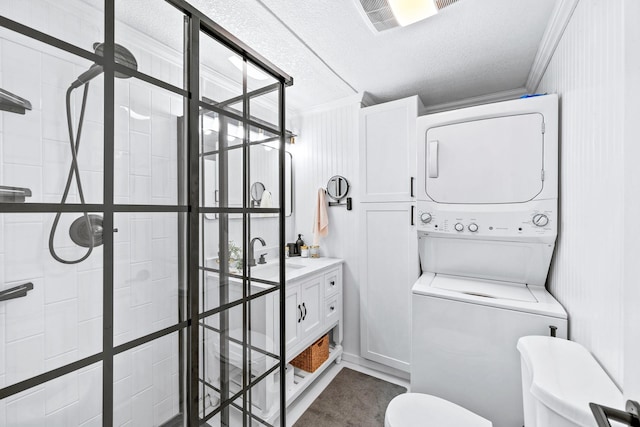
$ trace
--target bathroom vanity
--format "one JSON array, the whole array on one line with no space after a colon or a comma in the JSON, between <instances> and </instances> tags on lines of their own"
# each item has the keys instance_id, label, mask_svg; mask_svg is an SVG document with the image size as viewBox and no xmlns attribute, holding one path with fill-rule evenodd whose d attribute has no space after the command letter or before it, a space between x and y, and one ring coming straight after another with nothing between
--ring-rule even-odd
<instances>
[{"instance_id":1,"label":"bathroom vanity","mask_svg":"<svg viewBox=\"0 0 640 427\"><path fill-rule=\"evenodd\" d=\"M342 345L343 333L342 290L343 260L335 258L304 258L296 257L285 260L285 335L286 349L285 362L289 362L326 333L330 333L329 358L313 374L294 368L294 381L287 384L286 403L287 407L333 362L340 363L343 351ZM253 300L251 307L251 338L253 345L268 353L278 354L279 337L278 316L279 299L277 292ZM278 416L278 391L279 375L276 371L254 386L254 404L268 422L273 422ZM219 383L219 346L217 337L206 337L207 344L205 365L209 367L204 378L213 384ZM251 267L251 277L266 282L278 282L279 266L277 262ZM258 377L277 363L277 359L252 351L252 376ZM205 293L207 304L216 305L218 282L216 274L208 274ZM240 373L242 366L242 346L231 342L229 361ZM231 336L241 342L241 312L230 314ZM231 279L229 295L231 302L242 295L242 282ZM252 282L251 294L260 292L270 286L266 283ZM214 399L203 404L217 405ZM217 328L213 321L212 328ZM230 376L233 382L233 371Z\"/></svg>"}]
</instances>

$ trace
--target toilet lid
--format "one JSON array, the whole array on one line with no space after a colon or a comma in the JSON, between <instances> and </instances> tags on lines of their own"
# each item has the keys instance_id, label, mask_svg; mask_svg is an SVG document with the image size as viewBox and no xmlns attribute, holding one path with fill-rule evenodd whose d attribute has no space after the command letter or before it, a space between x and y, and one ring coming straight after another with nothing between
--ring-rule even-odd
<instances>
[{"instance_id":1,"label":"toilet lid","mask_svg":"<svg viewBox=\"0 0 640 427\"><path fill-rule=\"evenodd\" d=\"M425 427L429 426L438 427L450 426L481 427L492 427L492 423L485 419L462 407L443 399L430 395L418 393L405 393L394 398L388 405L385 416L385 427Z\"/></svg>"}]
</instances>

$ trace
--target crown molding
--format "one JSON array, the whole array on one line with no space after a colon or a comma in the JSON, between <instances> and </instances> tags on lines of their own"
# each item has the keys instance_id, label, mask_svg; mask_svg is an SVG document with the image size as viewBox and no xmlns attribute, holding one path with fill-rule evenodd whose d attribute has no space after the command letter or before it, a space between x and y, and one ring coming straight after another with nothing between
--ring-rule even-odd
<instances>
[{"instance_id":1,"label":"crown molding","mask_svg":"<svg viewBox=\"0 0 640 427\"><path fill-rule=\"evenodd\" d=\"M527 93L525 86L513 89L479 96L470 98L466 98L462 100L433 105L427 105L421 112L421 114L428 114L462 108L514 99L519 97Z\"/></svg>"},{"instance_id":2,"label":"crown molding","mask_svg":"<svg viewBox=\"0 0 640 427\"><path fill-rule=\"evenodd\" d=\"M559 0L556 4L542 38L526 82L525 87L529 93L535 93L546 70L561 39L575 9L580 0Z\"/></svg>"}]
</instances>

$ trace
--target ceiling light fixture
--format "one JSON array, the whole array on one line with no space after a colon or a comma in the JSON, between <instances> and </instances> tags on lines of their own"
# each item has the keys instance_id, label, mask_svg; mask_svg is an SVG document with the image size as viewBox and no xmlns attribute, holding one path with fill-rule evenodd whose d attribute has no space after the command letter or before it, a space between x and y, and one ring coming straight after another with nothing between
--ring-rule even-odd
<instances>
[{"instance_id":1,"label":"ceiling light fixture","mask_svg":"<svg viewBox=\"0 0 640 427\"><path fill-rule=\"evenodd\" d=\"M400 26L407 26L424 19L437 14L438 10L434 0L388 0L392 12L397 21Z\"/></svg>"},{"instance_id":2,"label":"ceiling light fixture","mask_svg":"<svg viewBox=\"0 0 640 427\"><path fill-rule=\"evenodd\" d=\"M247 75L252 78L258 80L265 80L270 77L265 73L250 63L247 63ZM234 56L230 56L228 59L233 65L241 71L243 70L243 61L240 57Z\"/></svg>"}]
</instances>

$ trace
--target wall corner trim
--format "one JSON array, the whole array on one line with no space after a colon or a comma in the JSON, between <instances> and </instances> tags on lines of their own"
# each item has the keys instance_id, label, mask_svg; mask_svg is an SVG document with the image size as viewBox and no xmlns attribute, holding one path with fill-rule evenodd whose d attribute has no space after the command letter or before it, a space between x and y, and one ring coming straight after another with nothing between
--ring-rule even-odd
<instances>
[{"instance_id":1,"label":"wall corner trim","mask_svg":"<svg viewBox=\"0 0 640 427\"><path fill-rule=\"evenodd\" d=\"M526 82L525 87L528 93L535 93L546 70L560 41L577 5L580 0L559 0L556 4L542 38Z\"/></svg>"}]
</instances>

